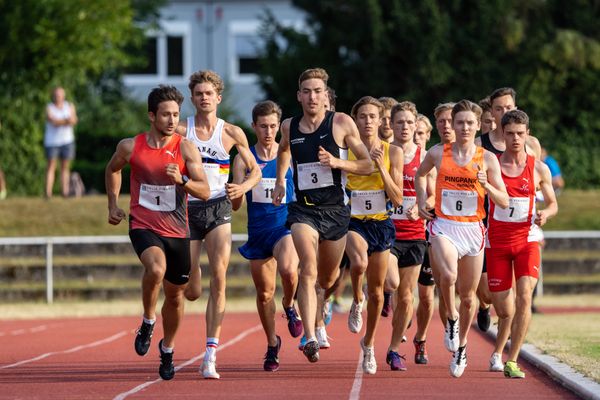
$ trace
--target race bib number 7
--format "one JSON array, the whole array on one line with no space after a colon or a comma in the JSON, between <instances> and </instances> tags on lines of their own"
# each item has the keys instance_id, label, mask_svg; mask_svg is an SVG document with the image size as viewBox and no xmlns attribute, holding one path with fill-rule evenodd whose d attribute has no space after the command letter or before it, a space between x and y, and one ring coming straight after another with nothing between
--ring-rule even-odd
<instances>
[{"instance_id":1,"label":"race bib number 7","mask_svg":"<svg viewBox=\"0 0 600 400\"><path fill-rule=\"evenodd\" d=\"M478 197L477 192L456 190L446 190L442 190L441 209L444 214L450 216L475 216L477 211Z\"/></svg>"},{"instance_id":2,"label":"race bib number 7","mask_svg":"<svg viewBox=\"0 0 600 400\"><path fill-rule=\"evenodd\" d=\"M139 195L139 204L148 209L154 211L163 211L165 212L174 211L176 207L176 192L175 185L167 185L163 186L159 185L155 185L141 184Z\"/></svg>"},{"instance_id":3,"label":"race bib number 7","mask_svg":"<svg viewBox=\"0 0 600 400\"><path fill-rule=\"evenodd\" d=\"M317 162L309 163L298 164L297 168L298 174L298 188L301 190L305 190L329 187L329 186L333 186L333 175L330 167L324 166Z\"/></svg>"},{"instance_id":4,"label":"race bib number 7","mask_svg":"<svg viewBox=\"0 0 600 400\"><path fill-rule=\"evenodd\" d=\"M500 208L496 205L494 209L494 213L493 218L498 221L509 222L526 222L529 214L530 205L530 201L529 197L517 197L519 198L509 197L509 206L505 209Z\"/></svg>"}]
</instances>

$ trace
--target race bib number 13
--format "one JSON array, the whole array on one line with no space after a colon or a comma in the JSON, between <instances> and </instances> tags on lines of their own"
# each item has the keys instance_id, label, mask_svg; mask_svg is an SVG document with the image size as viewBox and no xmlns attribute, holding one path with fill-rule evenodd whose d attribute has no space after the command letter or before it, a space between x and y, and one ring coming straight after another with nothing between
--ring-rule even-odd
<instances>
[{"instance_id":1,"label":"race bib number 13","mask_svg":"<svg viewBox=\"0 0 600 400\"><path fill-rule=\"evenodd\" d=\"M406 213L408 210L416 204L416 196L404 196L402 205L394 208L391 217L392 219L401 220L408 220Z\"/></svg>"},{"instance_id":2,"label":"race bib number 13","mask_svg":"<svg viewBox=\"0 0 600 400\"><path fill-rule=\"evenodd\" d=\"M159 185L155 185L141 184L139 196L139 204L148 209L154 211L166 211L164 212L174 211L176 207L176 194L175 185L167 185L163 186Z\"/></svg>"}]
</instances>

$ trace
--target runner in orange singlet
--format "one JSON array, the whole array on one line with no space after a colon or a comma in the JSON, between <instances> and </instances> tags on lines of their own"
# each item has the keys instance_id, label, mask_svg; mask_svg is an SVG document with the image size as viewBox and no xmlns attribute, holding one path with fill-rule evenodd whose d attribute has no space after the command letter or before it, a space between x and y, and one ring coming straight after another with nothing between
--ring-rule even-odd
<instances>
[{"instance_id":1,"label":"runner in orange singlet","mask_svg":"<svg viewBox=\"0 0 600 400\"><path fill-rule=\"evenodd\" d=\"M450 374L455 377L461 376L467 363L466 358L467 335L476 310L475 291L481 275L485 229L482 223L485 212L483 205L485 191L501 208L508 206L508 196L502 182L498 160L493 154L474 144L475 135L480 126L481 108L474 103L467 100L461 100L452 108L452 121L456 136L456 142L432 148L427 154L416 174L417 201L420 216L431 221L429 225L432 261L438 277L441 297L446 307L446 321L445 344L447 349L454 353L450 366ZM437 169L435 219L427 208L426 176L434 167ZM461 301L458 313L455 307L455 285L457 285Z\"/></svg>"}]
</instances>

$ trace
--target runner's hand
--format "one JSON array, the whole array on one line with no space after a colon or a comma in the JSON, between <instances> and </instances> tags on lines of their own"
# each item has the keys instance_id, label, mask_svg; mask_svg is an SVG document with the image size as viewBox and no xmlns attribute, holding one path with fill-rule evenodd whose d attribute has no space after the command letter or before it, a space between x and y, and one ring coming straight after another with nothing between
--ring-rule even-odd
<instances>
[{"instance_id":1,"label":"runner's hand","mask_svg":"<svg viewBox=\"0 0 600 400\"><path fill-rule=\"evenodd\" d=\"M418 211L418 216L429 221L433 219L435 217L434 216L425 205L424 207L419 206Z\"/></svg>"},{"instance_id":2,"label":"runner's hand","mask_svg":"<svg viewBox=\"0 0 600 400\"><path fill-rule=\"evenodd\" d=\"M226 183L225 187L227 195L230 200L236 199L244 195L245 193L246 192L242 189L241 185L232 183Z\"/></svg>"},{"instance_id":3,"label":"runner's hand","mask_svg":"<svg viewBox=\"0 0 600 400\"><path fill-rule=\"evenodd\" d=\"M277 183L276 184L273 191L273 199L272 203L276 206L277 206L281 205L282 201L286 194L286 190L284 185Z\"/></svg>"},{"instance_id":4,"label":"runner's hand","mask_svg":"<svg viewBox=\"0 0 600 400\"><path fill-rule=\"evenodd\" d=\"M545 210L540 210L536 212L534 223L541 227L542 226L547 222L547 216Z\"/></svg>"},{"instance_id":5,"label":"runner's hand","mask_svg":"<svg viewBox=\"0 0 600 400\"><path fill-rule=\"evenodd\" d=\"M182 184L183 182L182 175L179 169L179 165L175 163L169 163L165 165L165 169L166 173L171 179L172 183L177 184Z\"/></svg>"},{"instance_id":6,"label":"runner's hand","mask_svg":"<svg viewBox=\"0 0 600 400\"><path fill-rule=\"evenodd\" d=\"M319 146L319 150L318 155L319 161L323 166L327 166L331 168L336 168L337 163L337 159L321 146Z\"/></svg>"},{"instance_id":7,"label":"runner's hand","mask_svg":"<svg viewBox=\"0 0 600 400\"><path fill-rule=\"evenodd\" d=\"M416 204L413 204L406 212L407 219L411 221L415 221L419 219L419 210Z\"/></svg>"},{"instance_id":8,"label":"runner's hand","mask_svg":"<svg viewBox=\"0 0 600 400\"><path fill-rule=\"evenodd\" d=\"M116 207L115 208L109 209L109 213L108 222L113 225L118 225L122 220L126 220L126 214L124 210L120 208Z\"/></svg>"},{"instance_id":9,"label":"runner's hand","mask_svg":"<svg viewBox=\"0 0 600 400\"><path fill-rule=\"evenodd\" d=\"M371 159L375 162L375 164L378 168L380 170L385 167L384 164L384 156L383 143L380 148L373 148L371 151L370 155Z\"/></svg>"},{"instance_id":10,"label":"runner's hand","mask_svg":"<svg viewBox=\"0 0 600 400\"><path fill-rule=\"evenodd\" d=\"M475 164L477 167L478 172L477 174L477 178L481 186L485 189L488 183L487 176L487 172L482 170L479 164Z\"/></svg>"}]
</instances>

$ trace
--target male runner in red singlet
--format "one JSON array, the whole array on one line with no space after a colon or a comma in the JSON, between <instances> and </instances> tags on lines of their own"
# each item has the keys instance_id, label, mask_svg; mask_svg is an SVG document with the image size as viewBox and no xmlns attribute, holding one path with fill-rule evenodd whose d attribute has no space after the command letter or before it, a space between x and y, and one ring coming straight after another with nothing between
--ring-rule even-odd
<instances>
[{"instance_id":1,"label":"male runner in red singlet","mask_svg":"<svg viewBox=\"0 0 600 400\"><path fill-rule=\"evenodd\" d=\"M539 228L559 211L549 169L543 162L526 153L525 148L529 134L529 118L525 112L518 110L512 110L503 115L501 122L501 127L507 148L499 158L503 181L509 194L509 207L504 209L496 206L493 197L490 202L486 253L489 287L491 291L493 304L499 317L498 332L495 351L493 355L501 359L503 348L510 334L511 344L507 362L504 367L504 376L511 378L524 378L525 374L519 368L516 362L530 322L532 294L539 275L540 261L540 251L539 242L543 237ZM536 188L540 188L544 196L546 208L542 210L536 210ZM516 301L513 289L513 273L516 284Z\"/></svg>"},{"instance_id":2,"label":"male runner in red singlet","mask_svg":"<svg viewBox=\"0 0 600 400\"><path fill-rule=\"evenodd\" d=\"M189 279L190 267L190 245L187 224L187 193L206 199L210 193L208 183L202 168L202 161L193 144L175 133L179 119L180 107L183 100L182 94L174 87L161 85L150 92L148 99L148 113L151 124L151 131L121 140L106 168L105 176L109 213L108 223L116 225L126 218L126 212L118 206L117 202L121 187L121 170L129 163L131 167L129 235L133 246L145 269L142 282L142 292L144 311L142 324L135 338L135 350L141 356L145 355L149 348L156 317L155 310L161 284L163 288L165 298L162 309L164 338L159 342L161 364L158 371L162 379L168 380L174 377L173 354L174 340L184 309L183 293Z\"/></svg>"}]
</instances>

